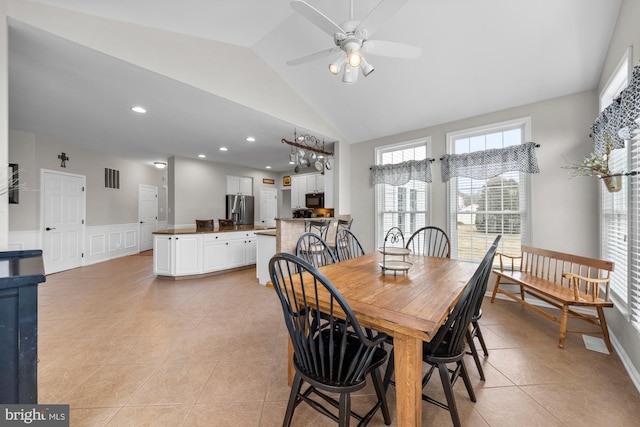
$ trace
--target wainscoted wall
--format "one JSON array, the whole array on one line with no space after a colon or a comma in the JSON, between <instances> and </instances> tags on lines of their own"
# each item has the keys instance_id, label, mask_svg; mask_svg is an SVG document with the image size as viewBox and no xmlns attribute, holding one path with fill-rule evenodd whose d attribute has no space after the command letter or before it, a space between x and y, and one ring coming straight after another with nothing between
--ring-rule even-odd
<instances>
[{"instance_id":1,"label":"wainscoted wall","mask_svg":"<svg viewBox=\"0 0 640 427\"><path fill-rule=\"evenodd\" d=\"M8 250L12 251L17 250L40 249L42 245L41 244L41 237L39 231L14 231L8 233Z\"/></svg>"},{"instance_id":2,"label":"wainscoted wall","mask_svg":"<svg viewBox=\"0 0 640 427\"><path fill-rule=\"evenodd\" d=\"M135 223L129 224L121 224L97 226L86 226L84 253L84 265L88 265L113 259L124 256L135 254L139 252L139 224ZM9 250L42 249L41 235L39 231L15 231L9 233ZM158 229L166 228L166 222L163 221L158 223Z\"/></svg>"}]
</instances>

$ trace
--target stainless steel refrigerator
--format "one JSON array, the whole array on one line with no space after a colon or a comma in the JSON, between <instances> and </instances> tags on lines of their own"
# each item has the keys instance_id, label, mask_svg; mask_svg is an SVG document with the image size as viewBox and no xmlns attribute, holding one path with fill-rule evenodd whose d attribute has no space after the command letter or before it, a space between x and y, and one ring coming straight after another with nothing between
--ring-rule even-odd
<instances>
[{"instance_id":1,"label":"stainless steel refrigerator","mask_svg":"<svg viewBox=\"0 0 640 427\"><path fill-rule=\"evenodd\" d=\"M245 195L226 195L226 215L227 219L233 219L236 225L254 225L254 197Z\"/></svg>"}]
</instances>

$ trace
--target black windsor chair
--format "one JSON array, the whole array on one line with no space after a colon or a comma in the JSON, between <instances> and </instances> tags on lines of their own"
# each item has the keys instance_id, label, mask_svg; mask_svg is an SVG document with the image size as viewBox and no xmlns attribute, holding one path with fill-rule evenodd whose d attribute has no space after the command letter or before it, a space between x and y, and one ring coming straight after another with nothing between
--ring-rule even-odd
<instances>
[{"instance_id":1,"label":"black windsor chair","mask_svg":"<svg viewBox=\"0 0 640 427\"><path fill-rule=\"evenodd\" d=\"M360 421L359 426L367 425L378 409L382 410L385 425L391 424L380 368L387 359L387 353L380 345L387 336L381 333L371 338L365 336L350 307L332 283L312 265L291 254L279 253L270 260L269 267L271 279L281 303L293 350L293 362L295 374L282 427L290 426L296 407L303 401L314 409L338 422L340 426L349 426L351 416ZM351 393L366 387L366 375L371 375L378 402L363 416L351 411ZM340 395L337 400L328 393ZM311 399L310 394L315 395L321 399ZM324 301L319 300L319 295L325 295ZM345 324L351 332L345 334ZM333 412L327 407L327 403L334 408ZM309 384L303 392L303 383ZM321 314L320 306L326 308ZM339 415L334 414L336 407Z\"/></svg>"}]
</instances>

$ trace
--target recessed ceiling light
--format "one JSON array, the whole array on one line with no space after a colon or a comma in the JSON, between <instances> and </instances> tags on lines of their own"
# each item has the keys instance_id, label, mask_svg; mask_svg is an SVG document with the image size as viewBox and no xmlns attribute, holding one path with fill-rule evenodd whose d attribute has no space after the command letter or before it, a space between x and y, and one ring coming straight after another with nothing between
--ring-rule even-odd
<instances>
[{"instance_id":1,"label":"recessed ceiling light","mask_svg":"<svg viewBox=\"0 0 640 427\"><path fill-rule=\"evenodd\" d=\"M201 158L206 158L206 155L204 154L199 154L198 157Z\"/></svg>"},{"instance_id":2,"label":"recessed ceiling light","mask_svg":"<svg viewBox=\"0 0 640 427\"><path fill-rule=\"evenodd\" d=\"M154 164L155 167L159 169L164 169L166 166L167 165L166 162L155 161Z\"/></svg>"},{"instance_id":3,"label":"recessed ceiling light","mask_svg":"<svg viewBox=\"0 0 640 427\"><path fill-rule=\"evenodd\" d=\"M266 169L271 169L271 166L266 166Z\"/></svg>"},{"instance_id":4,"label":"recessed ceiling light","mask_svg":"<svg viewBox=\"0 0 640 427\"><path fill-rule=\"evenodd\" d=\"M228 151L228 148L226 147L221 147L220 146L219 151Z\"/></svg>"},{"instance_id":5,"label":"recessed ceiling light","mask_svg":"<svg viewBox=\"0 0 640 427\"><path fill-rule=\"evenodd\" d=\"M135 106L131 107L131 110L138 113L142 113L142 114L147 112L147 111L144 107L140 106Z\"/></svg>"},{"instance_id":6,"label":"recessed ceiling light","mask_svg":"<svg viewBox=\"0 0 640 427\"><path fill-rule=\"evenodd\" d=\"M289 161L290 166L291 165L295 164L295 162L293 161Z\"/></svg>"},{"instance_id":7,"label":"recessed ceiling light","mask_svg":"<svg viewBox=\"0 0 640 427\"><path fill-rule=\"evenodd\" d=\"M248 142L255 142L256 139L255 138L250 136L251 137L247 137L246 140Z\"/></svg>"}]
</instances>

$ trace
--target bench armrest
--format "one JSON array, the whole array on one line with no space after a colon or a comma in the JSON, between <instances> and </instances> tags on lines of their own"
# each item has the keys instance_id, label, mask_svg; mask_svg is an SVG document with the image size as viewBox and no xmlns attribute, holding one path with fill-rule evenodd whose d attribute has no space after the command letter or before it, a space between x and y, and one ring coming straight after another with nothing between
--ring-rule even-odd
<instances>
[{"instance_id":1,"label":"bench armrest","mask_svg":"<svg viewBox=\"0 0 640 427\"><path fill-rule=\"evenodd\" d=\"M500 271L504 271L503 258L503 257L507 258L510 263L510 271L516 271L514 262L517 258L518 259L522 260L523 256L522 255L518 256L513 256L504 254L497 252L496 255L498 256L500 268Z\"/></svg>"},{"instance_id":2,"label":"bench armrest","mask_svg":"<svg viewBox=\"0 0 640 427\"><path fill-rule=\"evenodd\" d=\"M570 285L574 291L574 297L576 301L579 299L580 286L581 282L584 283L584 293L592 297L594 301L599 297L600 284L605 284L605 300L609 300L609 294L610 278L594 278L582 276L574 273L567 273L564 275L569 281Z\"/></svg>"}]
</instances>

